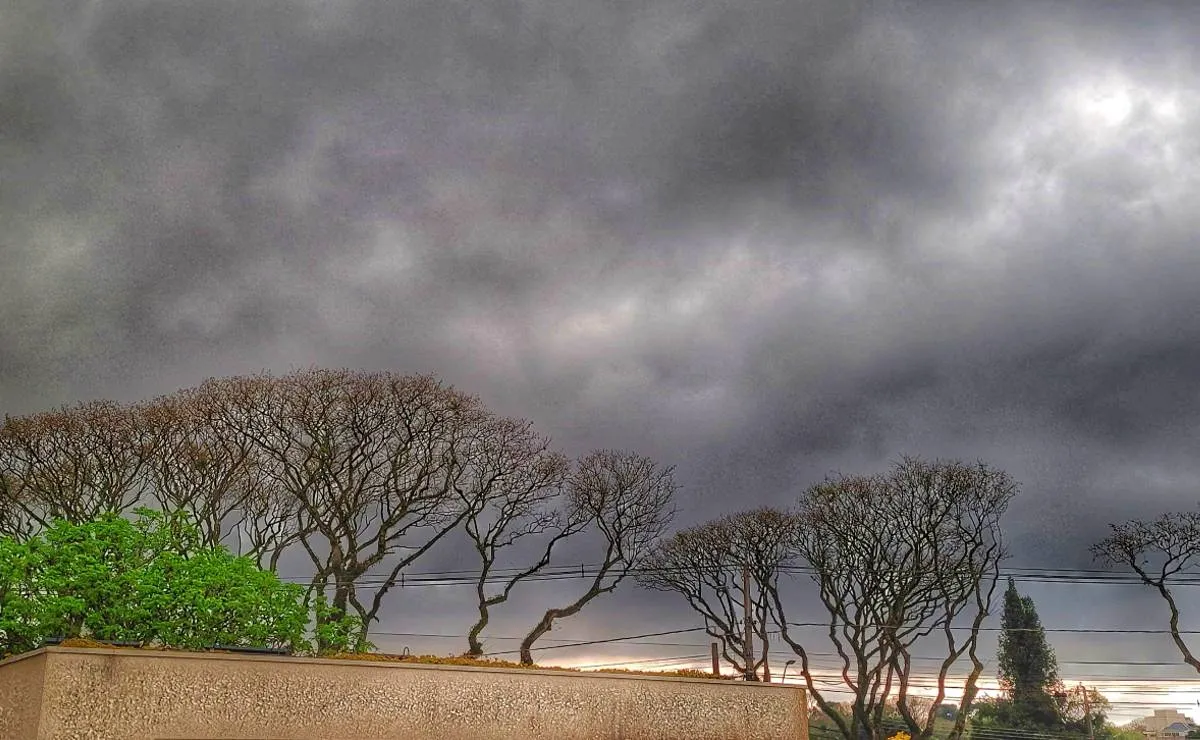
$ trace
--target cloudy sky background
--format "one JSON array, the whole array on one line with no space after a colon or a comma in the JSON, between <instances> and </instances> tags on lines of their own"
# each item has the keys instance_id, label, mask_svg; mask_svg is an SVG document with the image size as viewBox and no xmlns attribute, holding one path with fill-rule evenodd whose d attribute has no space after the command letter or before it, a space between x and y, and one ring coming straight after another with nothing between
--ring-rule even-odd
<instances>
[{"instance_id":1,"label":"cloudy sky background","mask_svg":"<svg viewBox=\"0 0 1200 740\"><path fill-rule=\"evenodd\" d=\"M1024 486L1007 522L1016 567L1093 567L1087 548L1112 520L1196 506L1200 475L1196 418L1200 407L1200 248L1200 63L1193 50L1200 13L1197 3L1035 3L674 0L333 1L20 0L0 12L0 410L16 414L92 397L140 398L228 374L319 365L435 373L507 413L529 418L571 454L602 445L635 449L679 468L683 524L759 503L785 504L829 472L874 472L902 453L982 459L1010 471ZM1048 627L1162 627L1160 603L1133 588L1028 584ZM560 629L573 636L667 629L694 623L678 605L629 590ZM1061 658L1175 659L1165 636L1055 636ZM439 593L420 604L396 604L391 628L430 633L471 610L467 594ZM1106 666L1064 666L1067 675L1099 675ZM660 646L661 655L704 651Z\"/></svg>"}]
</instances>

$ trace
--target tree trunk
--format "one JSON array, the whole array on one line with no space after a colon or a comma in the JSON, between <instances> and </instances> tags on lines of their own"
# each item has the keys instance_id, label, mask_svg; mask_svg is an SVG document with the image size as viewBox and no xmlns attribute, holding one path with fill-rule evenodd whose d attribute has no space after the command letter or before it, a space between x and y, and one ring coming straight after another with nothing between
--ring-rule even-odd
<instances>
[{"instance_id":1,"label":"tree trunk","mask_svg":"<svg viewBox=\"0 0 1200 740\"><path fill-rule=\"evenodd\" d=\"M475 658L483 656L483 645L479 638L479 636L489 623L489 612L485 601L479 602L479 618L476 623L472 626L468 634L468 655Z\"/></svg>"},{"instance_id":2,"label":"tree trunk","mask_svg":"<svg viewBox=\"0 0 1200 740\"><path fill-rule=\"evenodd\" d=\"M606 563L601 569L587 592L572 604L562 608L547 610L543 617L530 633L523 640L520 647L520 662L525 665L534 665L531 652L533 644L552 628L552 624L556 619L570 617L580 612L590 601L603 594L612 592L624 577L623 573L607 586L599 586L611 566L611 563Z\"/></svg>"},{"instance_id":3,"label":"tree trunk","mask_svg":"<svg viewBox=\"0 0 1200 740\"><path fill-rule=\"evenodd\" d=\"M552 609L547 611L543 617L530 633L525 637L520 646L520 662L524 665L534 665L531 649L534 643L552 629L553 621L560 616L567 616L560 610Z\"/></svg>"}]
</instances>

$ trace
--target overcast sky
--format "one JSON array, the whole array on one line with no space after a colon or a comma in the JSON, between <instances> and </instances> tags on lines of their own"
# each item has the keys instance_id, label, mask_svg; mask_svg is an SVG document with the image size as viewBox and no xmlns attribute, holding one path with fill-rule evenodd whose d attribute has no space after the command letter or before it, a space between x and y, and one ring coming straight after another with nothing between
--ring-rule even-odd
<instances>
[{"instance_id":1,"label":"overcast sky","mask_svg":"<svg viewBox=\"0 0 1200 740\"><path fill-rule=\"evenodd\" d=\"M1195 506L1200 483L1197 413L1200 408L1200 189L1200 63L1194 51L1200 3L880 2L761 0L232 1L18 0L0 12L0 411L16 414L92 397L140 398L228 374L319 365L435 373L504 412L530 418L572 454L600 445L637 449L679 469L684 524L755 503L783 504L829 472L875 472L902 453L982 459L1010 471L1024 486L1007 522L1016 566L1091 567L1087 547L1111 520ZM1125 590L1031 585L1047 625L1162 624L1159 603ZM620 610L636 630L661 618L635 591L597 605L589 621L605 625ZM1129 649L1147 655L1161 646L1144 638ZM672 627L691 620L683 610L669 612Z\"/></svg>"}]
</instances>

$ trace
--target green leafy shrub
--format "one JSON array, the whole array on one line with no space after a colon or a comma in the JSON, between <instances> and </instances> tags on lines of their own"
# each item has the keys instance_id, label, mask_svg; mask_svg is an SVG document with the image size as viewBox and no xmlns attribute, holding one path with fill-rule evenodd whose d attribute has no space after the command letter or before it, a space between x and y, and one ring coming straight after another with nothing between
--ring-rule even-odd
<instances>
[{"instance_id":1,"label":"green leafy shrub","mask_svg":"<svg viewBox=\"0 0 1200 740\"><path fill-rule=\"evenodd\" d=\"M317 653L321 655L356 653L367 653L375 650L376 646L366 640L366 633L361 618L354 614L341 613L328 603L324 593L318 593L313 601L315 620L314 634Z\"/></svg>"},{"instance_id":2,"label":"green leafy shrub","mask_svg":"<svg viewBox=\"0 0 1200 740\"><path fill-rule=\"evenodd\" d=\"M37 605L29 588L26 576L29 566L29 558L25 547L17 541L0 536L0 656L15 652L22 652L37 646L47 636L45 626L38 618Z\"/></svg>"},{"instance_id":3,"label":"green leafy shrub","mask_svg":"<svg viewBox=\"0 0 1200 740\"><path fill-rule=\"evenodd\" d=\"M260 570L252 560L234 555L222 547L202 547L199 531L185 513L164 514L142 508L133 522L114 514L81 524L58 521L41 534L23 542L0 537L0 653L17 653L35 648L47 637L86 638L107 641L133 641L166 647L198 649L217 645L306 649L305 635L309 611L301 586L282 582L274 572Z\"/></svg>"}]
</instances>

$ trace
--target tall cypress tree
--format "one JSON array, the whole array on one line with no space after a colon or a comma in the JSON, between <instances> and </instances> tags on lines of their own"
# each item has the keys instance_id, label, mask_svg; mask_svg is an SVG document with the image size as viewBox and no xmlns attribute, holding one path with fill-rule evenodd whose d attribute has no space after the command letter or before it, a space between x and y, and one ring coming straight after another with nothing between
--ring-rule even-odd
<instances>
[{"instance_id":1,"label":"tall cypress tree","mask_svg":"<svg viewBox=\"0 0 1200 740\"><path fill-rule=\"evenodd\" d=\"M1017 592L1014 582L1010 577L1005 595L998 657L1000 682L1011 704L1011 717L1018 722L1043 727L1051 727L1061 724L1061 717L1053 694L1059 687L1057 662L1053 650L1049 645L1032 599Z\"/></svg>"}]
</instances>

